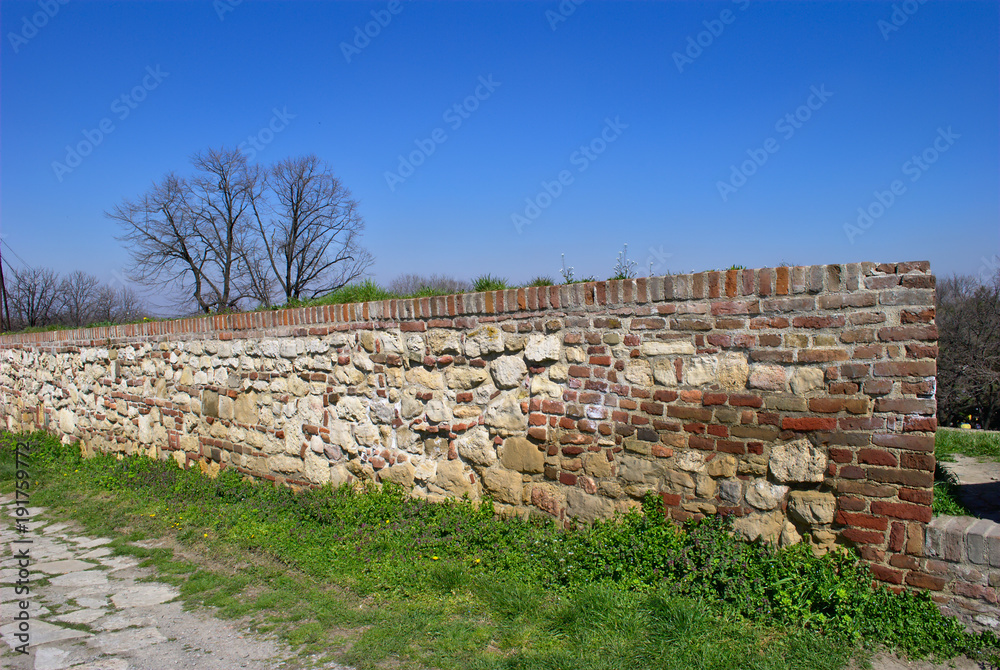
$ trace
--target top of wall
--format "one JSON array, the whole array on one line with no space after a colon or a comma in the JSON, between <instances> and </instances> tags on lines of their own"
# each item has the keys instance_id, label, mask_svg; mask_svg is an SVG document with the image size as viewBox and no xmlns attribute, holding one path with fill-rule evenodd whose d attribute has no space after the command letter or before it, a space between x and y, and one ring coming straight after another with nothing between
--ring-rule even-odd
<instances>
[{"instance_id":1,"label":"top of wall","mask_svg":"<svg viewBox=\"0 0 1000 670\"><path fill-rule=\"evenodd\" d=\"M113 326L0 335L0 348L40 347L57 349L82 346L104 346L115 343L215 337L223 340L241 337L326 335L329 331L395 327L405 330L422 331L429 327L450 327L454 317L473 317L488 321L501 317L549 311L574 312L636 308L655 303L689 300L717 299L721 302L746 297L781 300L780 296L836 294L895 288L902 290L934 287L928 260L898 263L861 263L715 271L687 274L521 288L443 296L389 300L215 315ZM839 307L847 304L830 296L831 300L787 305L761 305L764 311L801 311ZM734 300L729 309L740 309Z\"/></svg>"}]
</instances>

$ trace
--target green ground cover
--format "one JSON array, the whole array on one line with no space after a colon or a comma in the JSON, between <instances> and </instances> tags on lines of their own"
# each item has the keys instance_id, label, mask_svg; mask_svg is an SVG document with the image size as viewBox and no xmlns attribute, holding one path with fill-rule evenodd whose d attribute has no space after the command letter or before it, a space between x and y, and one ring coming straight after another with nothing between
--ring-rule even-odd
<instances>
[{"instance_id":1,"label":"green ground cover","mask_svg":"<svg viewBox=\"0 0 1000 670\"><path fill-rule=\"evenodd\" d=\"M138 556L159 570L159 579L176 583L187 603L214 606L221 615L244 618L250 627L274 632L303 652L303 659L327 657L362 668L734 668L839 668L863 665L879 645L913 656L949 658L962 653L997 660L1000 650L995 635L968 635L956 621L943 617L927 595L895 594L873 583L865 568L848 552L815 557L805 545L781 549L733 540L724 520L716 518L679 527L666 520L653 498L638 512L590 526L566 529L551 524L496 518L490 504L432 503L407 498L398 488L292 490L246 481L231 472L214 479L145 457L80 459L78 451L40 433L29 437L4 434L0 442L0 491L14 489L13 441L31 439L32 502L83 524L89 533L114 536L114 550ZM161 538L164 549L144 549L132 543L142 538Z\"/></svg>"}]
</instances>

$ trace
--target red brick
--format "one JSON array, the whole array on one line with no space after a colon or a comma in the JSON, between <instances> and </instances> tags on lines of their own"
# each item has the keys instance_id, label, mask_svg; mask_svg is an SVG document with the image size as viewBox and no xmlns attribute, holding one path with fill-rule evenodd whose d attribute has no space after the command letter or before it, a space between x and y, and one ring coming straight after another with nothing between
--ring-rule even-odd
<instances>
[{"instance_id":1,"label":"red brick","mask_svg":"<svg viewBox=\"0 0 1000 670\"><path fill-rule=\"evenodd\" d=\"M867 502L863 499L851 496L840 496L837 500L837 505L840 509L850 511L862 511L867 507Z\"/></svg>"},{"instance_id":2,"label":"red brick","mask_svg":"<svg viewBox=\"0 0 1000 670\"><path fill-rule=\"evenodd\" d=\"M925 358L937 358L938 354L938 344L908 343L905 346L908 358L920 359Z\"/></svg>"},{"instance_id":3,"label":"red brick","mask_svg":"<svg viewBox=\"0 0 1000 670\"><path fill-rule=\"evenodd\" d=\"M558 478L560 483L565 485L572 486L576 485L577 481L577 476L573 474L565 472L561 472Z\"/></svg>"},{"instance_id":4,"label":"red brick","mask_svg":"<svg viewBox=\"0 0 1000 670\"><path fill-rule=\"evenodd\" d=\"M902 500L928 506L932 505L932 491L929 489L921 489L901 488L897 496Z\"/></svg>"},{"instance_id":5,"label":"red brick","mask_svg":"<svg viewBox=\"0 0 1000 670\"><path fill-rule=\"evenodd\" d=\"M572 377L582 378L586 378L590 376L590 372L589 368L585 366L575 365L571 365L568 369L568 374Z\"/></svg>"},{"instance_id":6,"label":"red brick","mask_svg":"<svg viewBox=\"0 0 1000 670\"><path fill-rule=\"evenodd\" d=\"M811 398L808 404L810 411L821 413L836 413L844 410L845 406L845 400L837 398Z\"/></svg>"},{"instance_id":7,"label":"red brick","mask_svg":"<svg viewBox=\"0 0 1000 670\"><path fill-rule=\"evenodd\" d=\"M901 584L903 581L904 572L881 565L870 565L870 567L872 574L877 580L893 584Z\"/></svg>"},{"instance_id":8,"label":"red brick","mask_svg":"<svg viewBox=\"0 0 1000 670\"><path fill-rule=\"evenodd\" d=\"M921 471L892 469L872 467L868 469L868 479L877 482L901 484L905 486L918 487L930 487L933 482L933 474Z\"/></svg>"},{"instance_id":9,"label":"red brick","mask_svg":"<svg viewBox=\"0 0 1000 670\"><path fill-rule=\"evenodd\" d=\"M834 519L835 523L864 529L884 531L888 529L889 522L885 518L862 513L845 511L838 511Z\"/></svg>"},{"instance_id":10,"label":"red brick","mask_svg":"<svg viewBox=\"0 0 1000 670\"><path fill-rule=\"evenodd\" d=\"M857 544L882 544L885 539L884 534L880 532L865 530L849 527L841 531L841 536Z\"/></svg>"},{"instance_id":11,"label":"red brick","mask_svg":"<svg viewBox=\"0 0 1000 670\"><path fill-rule=\"evenodd\" d=\"M839 477L850 479L864 479L866 475L864 470L859 467L851 465L845 465L840 468L839 473Z\"/></svg>"},{"instance_id":12,"label":"red brick","mask_svg":"<svg viewBox=\"0 0 1000 670\"><path fill-rule=\"evenodd\" d=\"M945 579L939 577L935 577L925 573L911 571L906 576L906 583L911 586L937 591L942 591L946 583Z\"/></svg>"},{"instance_id":13,"label":"red brick","mask_svg":"<svg viewBox=\"0 0 1000 670\"><path fill-rule=\"evenodd\" d=\"M853 452L847 449L835 448L830 448L828 451L828 455L830 459L837 463L849 463L853 461Z\"/></svg>"},{"instance_id":14,"label":"red brick","mask_svg":"<svg viewBox=\"0 0 1000 670\"><path fill-rule=\"evenodd\" d=\"M763 400L759 396L748 394L734 394L729 397L729 402L731 406L744 407L759 408L763 406Z\"/></svg>"},{"instance_id":15,"label":"red brick","mask_svg":"<svg viewBox=\"0 0 1000 670\"><path fill-rule=\"evenodd\" d=\"M873 367L875 377L888 377L892 376L903 377L911 376L918 377L928 377L936 375L936 362L932 360L922 361L898 361L876 362Z\"/></svg>"},{"instance_id":16,"label":"red brick","mask_svg":"<svg viewBox=\"0 0 1000 670\"><path fill-rule=\"evenodd\" d=\"M781 329L789 327L789 320L784 317L755 317L750 320L750 329L761 329L770 328Z\"/></svg>"},{"instance_id":17,"label":"red brick","mask_svg":"<svg viewBox=\"0 0 1000 670\"><path fill-rule=\"evenodd\" d=\"M801 316L792 318L792 324L794 327L815 329L820 328L840 327L845 325L845 318L840 314L835 316Z\"/></svg>"},{"instance_id":18,"label":"red brick","mask_svg":"<svg viewBox=\"0 0 1000 670\"><path fill-rule=\"evenodd\" d=\"M823 362L842 361L849 360L850 356L847 350L843 349L805 349L798 351L797 358L799 362Z\"/></svg>"},{"instance_id":19,"label":"red brick","mask_svg":"<svg viewBox=\"0 0 1000 670\"><path fill-rule=\"evenodd\" d=\"M834 430L836 427L836 418L810 417L783 417L781 425L782 429L800 431L825 430Z\"/></svg>"},{"instance_id":20,"label":"red brick","mask_svg":"<svg viewBox=\"0 0 1000 670\"><path fill-rule=\"evenodd\" d=\"M934 436L930 436L910 434L878 433L872 436L872 442L876 445L886 447L902 449L910 451L930 452L934 452Z\"/></svg>"},{"instance_id":21,"label":"red brick","mask_svg":"<svg viewBox=\"0 0 1000 670\"><path fill-rule=\"evenodd\" d=\"M883 328L878 331L878 336L881 341L929 340L936 340L938 337L938 332L936 326L932 325L910 325L904 326Z\"/></svg>"},{"instance_id":22,"label":"red brick","mask_svg":"<svg viewBox=\"0 0 1000 670\"><path fill-rule=\"evenodd\" d=\"M589 364L599 366L609 366L612 364L612 360L610 356L604 355L597 355L589 357Z\"/></svg>"},{"instance_id":23,"label":"red brick","mask_svg":"<svg viewBox=\"0 0 1000 670\"><path fill-rule=\"evenodd\" d=\"M661 492L660 495L663 502L664 506L669 507L675 507L681 504L681 496L678 494L673 494Z\"/></svg>"},{"instance_id":24,"label":"red brick","mask_svg":"<svg viewBox=\"0 0 1000 670\"><path fill-rule=\"evenodd\" d=\"M880 500L871 502L871 511L875 514L880 514L900 519L907 520L921 521L926 523L931 521L932 515L932 511L930 506L918 505L903 503L894 503Z\"/></svg>"},{"instance_id":25,"label":"red brick","mask_svg":"<svg viewBox=\"0 0 1000 670\"><path fill-rule=\"evenodd\" d=\"M660 402L671 402L675 401L678 397L678 393L676 391L662 390L656 390L653 394L653 399Z\"/></svg>"},{"instance_id":26,"label":"red brick","mask_svg":"<svg viewBox=\"0 0 1000 670\"><path fill-rule=\"evenodd\" d=\"M715 440L712 438L708 438L697 435L692 435L689 439L688 445L692 448L711 451L715 449Z\"/></svg>"},{"instance_id":27,"label":"red brick","mask_svg":"<svg viewBox=\"0 0 1000 670\"><path fill-rule=\"evenodd\" d=\"M426 322L418 321L413 322L405 322L401 323L399 327L402 332L425 332L427 328Z\"/></svg>"},{"instance_id":28,"label":"red brick","mask_svg":"<svg viewBox=\"0 0 1000 670\"><path fill-rule=\"evenodd\" d=\"M707 406L714 405L724 405L727 401L728 396L724 393L705 393L702 398L702 403Z\"/></svg>"},{"instance_id":29,"label":"red brick","mask_svg":"<svg viewBox=\"0 0 1000 670\"><path fill-rule=\"evenodd\" d=\"M858 451L858 458L860 463L875 465L879 465L896 467L899 463L896 457L885 450L866 448Z\"/></svg>"},{"instance_id":30,"label":"red brick","mask_svg":"<svg viewBox=\"0 0 1000 670\"><path fill-rule=\"evenodd\" d=\"M935 457L933 453L902 453L900 465L905 468L916 470L920 470L932 472L935 470Z\"/></svg>"},{"instance_id":31,"label":"red brick","mask_svg":"<svg viewBox=\"0 0 1000 670\"><path fill-rule=\"evenodd\" d=\"M543 442L547 440L547 429L543 426L539 427L534 425L533 427L529 427L527 432L528 436L532 438Z\"/></svg>"}]
</instances>

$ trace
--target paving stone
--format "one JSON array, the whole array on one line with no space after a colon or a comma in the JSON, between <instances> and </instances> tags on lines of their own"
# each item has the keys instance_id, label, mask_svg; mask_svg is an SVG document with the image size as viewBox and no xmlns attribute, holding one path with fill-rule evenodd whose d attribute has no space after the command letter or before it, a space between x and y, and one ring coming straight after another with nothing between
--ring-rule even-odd
<instances>
[{"instance_id":1,"label":"paving stone","mask_svg":"<svg viewBox=\"0 0 1000 670\"><path fill-rule=\"evenodd\" d=\"M37 649L34 660L34 670L62 670L69 667L72 663L71 656L71 652L56 646L48 645Z\"/></svg>"},{"instance_id":2,"label":"paving stone","mask_svg":"<svg viewBox=\"0 0 1000 670\"><path fill-rule=\"evenodd\" d=\"M87 571L74 572L61 575L51 578L50 584L61 587L79 587L94 586L103 584L107 584L108 578L105 573L97 570L85 570Z\"/></svg>"},{"instance_id":3,"label":"paving stone","mask_svg":"<svg viewBox=\"0 0 1000 670\"><path fill-rule=\"evenodd\" d=\"M107 654L120 654L167 641L157 628L150 626L144 628L130 629L98 635L89 640L89 644Z\"/></svg>"},{"instance_id":4,"label":"paving stone","mask_svg":"<svg viewBox=\"0 0 1000 670\"><path fill-rule=\"evenodd\" d=\"M69 559L50 562L38 563L34 565L35 570L48 574L65 574L87 570L96 567L94 563L87 562L76 559Z\"/></svg>"},{"instance_id":5,"label":"paving stone","mask_svg":"<svg viewBox=\"0 0 1000 670\"><path fill-rule=\"evenodd\" d=\"M107 611L103 609L83 609L52 617L54 620L74 624L89 624L106 615Z\"/></svg>"},{"instance_id":6,"label":"paving stone","mask_svg":"<svg viewBox=\"0 0 1000 670\"><path fill-rule=\"evenodd\" d=\"M76 602L80 607L88 609L96 609L103 608L108 606L108 599L105 597L98 598L90 597L81 597L75 599Z\"/></svg>"},{"instance_id":7,"label":"paving stone","mask_svg":"<svg viewBox=\"0 0 1000 670\"><path fill-rule=\"evenodd\" d=\"M112 540L108 538L84 538L71 538L79 547L91 548L110 543Z\"/></svg>"},{"instance_id":8,"label":"paving stone","mask_svg":"<svg viewBox=\"0 0 1000 670\"><path fill-rule=\"evenodd\" d=\"M129 670L129 665L125 660L109 658L107 659L102 659L96 662L73 666L73 670Z\"/></svg>"},{"instance_id":9,"label":"paving stone","mask_svg":"<svg viewBox=\"0 0 1000 670\"><path fill-rule=\"evenodd\" d=\"M55 625L39 620L32 620L30 624L29 639L28 643L29 648L50 643L66 640L91 637L92 633ZM18 623L12 623L0 627L0 633L5 641L12 649L22 643L13 636L17 631Z\"/></svg>"},{"instance_id":10,"label":"paving stone","mask_svg":"<svg viewBox=\"0 0 1000 670\"><path fill-rule=\"evenodd\" d=\"M103 546L88 552L80 556L81 559L96 559L104 557L109 555L113 553L111 549Z\"/></svg>"},{"instance_id":11,"label":"paving stone","mask_svg":"<svg viewBox=\"0 0 1000 670\"><path fill-rule=\"evenodd\" d=\"M121 591L112 596L112 601L117 608L141 607L159 604L173 599L179 596L179 592L176 588L160 584L142 584Z\"/></svg>"}]
</instances>

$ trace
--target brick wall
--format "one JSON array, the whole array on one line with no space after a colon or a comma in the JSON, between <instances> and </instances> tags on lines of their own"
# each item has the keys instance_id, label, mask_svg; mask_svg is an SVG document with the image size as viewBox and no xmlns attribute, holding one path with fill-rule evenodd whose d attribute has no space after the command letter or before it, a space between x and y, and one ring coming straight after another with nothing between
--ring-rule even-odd
<instances>
[{"instance_id":1,"label":"brick wall","mask_svg":"<svg viewBox=\"0 0 1000 670\"><path fill-rule=\"evenodd\" d=\"M935 372L934 279L926 262L852 264L741 270L216 316L102 328L0 337L0 411L10 430L44 427L93 450L147 454L213 472L230 467L260 478L304 487L364 479L400 483L418 497L491 496L503 514L592 519L636 506L645 494L659 495L676 519L715 513L731 513L741 535L785 544L807 541L823 552L838 543L856 545L879 578L896 586L926 587L933 578L923 558L934 472Z\"/></svg>"},{"instance_id":2,"label":"brick wall","mask_svg":"<svg viewBox=\"0 0 1000 670\"><path fill-rule=\"evenodd\" d=\"M896 563L907 563L906 567L919 567L925 575L922 586L934 592L933 597L941 604L957 613L962 613L980 627L1000 629L1000 609L997 605L1000 592L1000 525L990 520L971 517L937 516L927 525L924 558L893 556L890 560Z\"/></svg>"}]
</instances>

